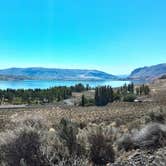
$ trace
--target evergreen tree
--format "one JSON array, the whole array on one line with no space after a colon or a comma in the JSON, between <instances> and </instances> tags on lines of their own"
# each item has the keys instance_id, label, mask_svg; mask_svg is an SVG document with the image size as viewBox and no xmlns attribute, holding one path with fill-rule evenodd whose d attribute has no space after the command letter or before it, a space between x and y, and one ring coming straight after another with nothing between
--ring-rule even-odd
<instances>
[{"instance_id":1,"label":"evergreen tree","mask_svg":"<svg viewBox=\"0 0 166 166\"><path fill-rule=\"evenodd\" d=\"M131 86L130 92L133 94L134 94L134 83L132 81Z\"/></svg>"},{"instance_id":2,"label":"evergreen tree","mask_svg":"<svg viewBox=\"0 0 166 166\"><path fill-rule=\"evenodd\" d=\"M90 90L89 84L87 84L86 87L86 91Z\"/></svg>"},{"instance_id":3,"label":"evergreen tree","mask_svg":"<svg viewBox=\"0 0 166 166\"><path fill-rule=\"evenodd\" d=\"M83 106L84 108L85 104L85 97L83 93L81 100L81 106Z\"/></svg>"},{"instance_id":4,"label":"evergreen tree","mask_svg":"<svg viewBox=\"0 0 166 166\"><path fill-rule=\"evenodd\" d=\"M140 95L140 88L136 88L136 95Z\"/></svg>"},{"instance_id":5,"label":"evergreen tree","mask_svg":"<svg viewBox=\"0 0 166 166\"><path fill-rule=\"evenodd\" d=\"M113 89L109 86L105 86L101 87L97 87L95 90L95 104L98 106L103 106L107 104L109 103L107 102L113 102L114 98L113 93Z\"/></svg>"}]
</instances>

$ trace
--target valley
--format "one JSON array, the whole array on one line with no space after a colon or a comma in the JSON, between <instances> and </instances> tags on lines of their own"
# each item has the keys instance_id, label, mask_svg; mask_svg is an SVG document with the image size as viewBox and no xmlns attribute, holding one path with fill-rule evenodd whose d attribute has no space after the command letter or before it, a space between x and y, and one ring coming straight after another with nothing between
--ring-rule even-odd
<instances>
[{"instance_id":1,"label":"valley","mask_svg":"<svg viewBox=\"0 0 166 166\"><path fill-rule=\"evenodd\" d=\"M150 93L148 96L144 96L141 102L121 102L121 101L110 103L108 105L100 107L94 106L88 106L83 107L76 104L71 104L67 102L61 101L56 104L51 104L30 106L25 108L0 109L0 127L1 133L4 133L6 130L17 129L20 125L29 127L27 126L34 124L33 129L37 125L47 125L46 129L41 129L49 133L51 131L52 135L55 130L59 131L58 127L60 123L61 125L63 119L69 120L69 123L75 124L79 126L79 131L77 137L77 142L86 139L83 137L90 137L91 134L97 132L100 127L102 129L102 133L97 134L103 134L104 138L108 136L105 132L106 129L112 133L113 138L111 138L113 144L112 145L115 153L114 164L108 162L111 166L115 166L119 164L125 166L129 166L129 162L131 159L134 163L135 161L134 155L138 155L149 162L148 149L144 148L145 149L128 147L131 150L124 151L122 144L122 149L119 151L118 149L120 145L120 138L127 134L129 137L136 130L137 132L145 126L153 124L159 125L165 123L166 117L166 80L157 80L149 84L150 89ZM151 153L152 161L150 161L152 165L157 161L157 158L161 158L160 161L166 162L165 158L160 154L165 153L164 146L160 146L160 149L156 149ZM72 97L76 103L79 103L83 94L88 98L88 97L92 98L94 95L94 90L91 90L83 92L73 92ZM91 166L90 161L81 161L77 159L76 162L80 161L81 165ZM85 147L84 142L81 142L81 146ZM93 133L86 133L90 130ZM84 135L80 135L82 132L85 132ZM56 152L60 154L60 151Z\"/></svg>"}]
</instances>

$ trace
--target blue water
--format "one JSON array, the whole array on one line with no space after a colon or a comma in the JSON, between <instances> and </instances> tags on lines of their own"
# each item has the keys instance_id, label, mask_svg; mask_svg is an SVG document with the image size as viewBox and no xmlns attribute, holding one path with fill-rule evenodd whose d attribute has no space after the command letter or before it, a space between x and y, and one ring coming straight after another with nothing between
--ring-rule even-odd
<instances>
[{"instance_id":1,"label":"blue water","mask_svg":"<svg viewBox=\"0 0 166 166\"><path fill-rule=\"evenodd\" d=\"M73 81L49 80L21 80L19 81L0 81L0 89L5 89L9 88L14 89L33 89L37 88L44 89L56 86L68 86L68 87L76 84L81 83L85 85L89 84L92 87L102 86L105 85L109 85L113 87L118 87L124 85L126 82L128 85L129 81L97 81Z\"/></svg>"}]
</instances>

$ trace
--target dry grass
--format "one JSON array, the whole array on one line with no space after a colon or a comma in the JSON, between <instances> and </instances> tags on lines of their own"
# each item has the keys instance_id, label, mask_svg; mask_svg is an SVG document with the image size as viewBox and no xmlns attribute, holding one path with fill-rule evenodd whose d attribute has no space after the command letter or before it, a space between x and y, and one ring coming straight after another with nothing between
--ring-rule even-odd
<instances>
[{"instance_id":1,"label":"dry grass","mask_svg":"<svg viewBox=\"0 0 166 166\"><path fill-rule=\"evenodd\" d=\"M121 124L128 125L131 123L136 121L141 124L144 123L144 119L148 117L151 112L160 112L162 108L163 112L166 112L166 105L161 103L151 102L147 102L149 103L113 103L108 105L104 107L73 107L63 108L59 107L43 108L38 108L31 110L12 110L0 111L0 115L1 127L0 127L2 130L9 121L13 121L19 119L24 119L25 117L36 116L44 117L46 120L53 124L58 123L63 118L69 119L72 121L79 123L87 123L91 122L98 123L98 124L102 122L110 123L117 122L115 121L119 119L121 120Z\"/></svg>"},{"instance_id":2,"label":"dry grass","mask_svg":"<svg viewBox=\"0 0 166 166\"><path fill-rule=\"evenodd\" d=\"M42 131L43 134L39 136L42 142L44 141L44 146L42 143L43 152L48 158L49 162L55 163L55 161L61 162L61 165L66 165L67 160L71 160L71 162L75 162L75 165L85 165L88 163L87 157L90 154L90 159L93 160L93 153L89 153L94 149L95 153L98 150L103 152L99 155L99 158L104 155L105 158L109 152L113 154L115 150L116 155L114 156L118 156L121 154L117 150L116 140L123 136L127 143L125 148L126 150L130 149L130 141L128 135L130 135L134 132L133 129L138 129L135 131L141 131L140 128L148 122L159 122L161 121L164 125L166 118L166 93L164 93L165 84L162 82L160 90L159 85L152 84L151 87L152 91L149 97L154 100L150 102L135 103L119 102L115 102L103 107L98 107L94 106L90 107L66 106L63 105L59 106L54 106L25 109L0 110L0 134L1 134L7 131L17 130L18 126L27 126L34 129L34 131ZM71 139L70 134L66 132L65 140L62 136L58 135L59 124L62 119L68 119L70 122L66 130L73 131L73 135L72 140L75 139L74 145L73 142L70 150L68 143L67 145L66 140ZM63 154L67 157L73 152L72 148L76 148L75 144L79 143L80 147L79 148L80 154L83 153L86 161L86 164L82 161L82 157L77 156L73 156L69 158L62 158ZM75 132L75 128L72 124L76 124L79 128L77 132ZM97 141L97 145L102 145L96 150L95 141ZM107 146L110 145L111 149L104 148L103 150L101 147ZM109 159L110 154L105 160L111 161L113 157ZM80 94L75 94L75 97L79 97ZM102 133L96 133L100 129ZM8 145L12 145L10 140ZM140 138L139 135L138 133L137 137ZM111 142L107 142L108 139ZM55 149L59 149L56 152ZM79 157L76 160L75 157ZM56 130L54 133L54 129ZM64 136L64 132L62 135ZM99 140L96 138L100 138ZM76 163L79 162L80 164ZM146 132L147 135L147 129Z\"/></svg>"},{"instance_id":3,"label":"dry grass","mask_svg":"<svg viewBox=\"0 0 166 166\"><path fill-rule=\"evenodd\" d=\"M22 118L27 116L34 115L42 116L46 119L52 123L57 123L63 118L71 119L73 121L81 123L86 123L93 122L97 123L106 122L110 123L114 122L118 119L121 119L121 122L126 125L128 123L134 121L140 121L142 124L141 120L148 116L150 112L158 112L162 109L164 111L166 111L166 80L160 80L150 85L151 91L150 98L153 99L152 102L134 103L115 102L104 107L98 107L94 106L90 107L79 107L75 106L71 107L62 105L63 106L57 106L29 109L24 109L4 110L0 110L0 119L2 127L0 127L0 128L4 127L5 121L7 122L11 119L20 119L16 117L22 116ZM82 93L74 93L74 97L78 98L81 97ZM91 96L93 92L90 91L85 93L86 96Z\"/></svg>"}]
</instances>

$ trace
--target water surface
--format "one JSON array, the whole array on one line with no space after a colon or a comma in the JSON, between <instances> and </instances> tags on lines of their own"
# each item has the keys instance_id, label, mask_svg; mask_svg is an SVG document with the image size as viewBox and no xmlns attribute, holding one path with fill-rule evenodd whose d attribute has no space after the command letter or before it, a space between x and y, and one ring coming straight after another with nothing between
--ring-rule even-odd
<instances>
[{"instance_id":1,"label":"water surface","mask_svg":"<svg viewBox=\"0 0 166 166\"><path fill-rule=\"evenodd\" d=\"M37 88L44 89L56 86L68 86L66 87L72 86L76 84L81 83L85 85L89 84L89 86L94 87L106 85L109 85L113 87L119 87L125 84L126 83L131 83L128 81L108 81L110 80L104 81L72 81L54 80L21 80L17 81L0 81L0 89L5 89L9 88L14 89L33 89Z\"/></svg>"}]
</instances>

